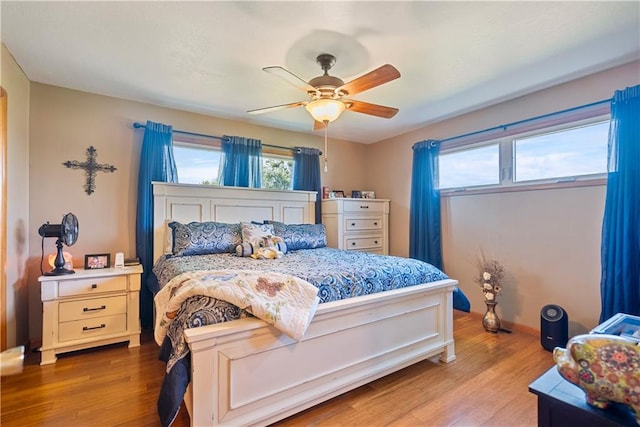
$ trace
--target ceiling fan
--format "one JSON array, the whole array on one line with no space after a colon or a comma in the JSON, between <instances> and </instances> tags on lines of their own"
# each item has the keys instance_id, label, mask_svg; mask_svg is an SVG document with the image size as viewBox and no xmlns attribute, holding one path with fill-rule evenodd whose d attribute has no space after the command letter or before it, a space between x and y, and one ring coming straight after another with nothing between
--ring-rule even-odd
<instances>
[{"instance_id":1,"label":"ceiling fan","mask_svg":"<svg viewBox=\"0 0 640 427\"><path fill-rule=\"evenodd\" d=\"M304 106L314 119L314 130L325 128L328 123L335 120L346 110L352 111L384 118L391 118L396 115L399 109L355 100L349 98L352 96L401 77L399 71L392 65L386 64L347 83L337 77L328 75L328 70L334 66L336 59L333 55L324 53L317 56L316 61L325 73L307 82L288 70L280 66L273 66L263 67L264 71L277 75L308 94L310 100L251 110L247 113L254 114L259 114L271 112L293 107Z\"/></svg>"}]
</instances>

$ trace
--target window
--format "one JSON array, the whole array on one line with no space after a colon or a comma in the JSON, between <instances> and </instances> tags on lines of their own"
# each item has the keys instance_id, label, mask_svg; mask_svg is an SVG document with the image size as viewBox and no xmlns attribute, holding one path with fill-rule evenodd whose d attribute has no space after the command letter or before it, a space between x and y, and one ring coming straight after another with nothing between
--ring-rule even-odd
<instances>
[{"instance_id":1,"label":"window","mask_svg":"<svg viewBox=\"0 0 640 427\"><path fill-rule=\"evenodd\" d=\"M173 150L178 174L178 179L180 183L217 185L218 180L218 173L221 154L220 150L209 146L174 142Z\"/></svg>"},{"instance_id":2,"label":"window","mask_svg":"<svg viewBox=\"0 0 640 427\"><path fill-rule=\"evenodd\" d=\"M174 141L173 150L180 183L218 185L218 173L220 164L221 152L218 147ZM262 188L287 190L291 188L293 161L291 157L269 153L263 153L262 160Z\"/></svg>"},{"instance_id":3,"label":"window","mask_svg":"<svg viewBox=\"0 0 640 427\"><path fill-rule=\"evenodd\" d=\"M262 167L262 188L288 190L292 188L292 177L293 161L290 157L270 155L263 154Z\"/></svg>"},{"instance_id":4,"label":"window","mask_svg":"<svg viewBox=\"0 0 640 427\"><path fill-rule=\"evenodd\" d=\"M604 178L607 171L607 152L609 119L600 117L595 119L493 140L472 146L442 149L439 159L439 188L445 190L465 190L472 187L487 188L496 188L520 185L552 184L562 182Z\"/></svg>"},{"instance_id":5,"label":"window","mask_svg":"<svg viewBox=\"0 0 640 427\"><path fill-rule=\"evenodd\" d=\"M466 149L450 153L441 154L439 157L439 188L443 189L487 185L494 185L499 184L499 144L492 144L492 145L475 148Z\"/></svg>"},{"instance_id":6,"label":"window","mask_svg":"<svg viewBox=\"0 0 640 427\"><path fill-rule=\"evenodd\" d=\"M579 176L606 173L607 165L607 150L609 122L607 121L535 136L513 140L514 164L514 182L559 178L575 177Z\"/></svg>"}]
</instances>

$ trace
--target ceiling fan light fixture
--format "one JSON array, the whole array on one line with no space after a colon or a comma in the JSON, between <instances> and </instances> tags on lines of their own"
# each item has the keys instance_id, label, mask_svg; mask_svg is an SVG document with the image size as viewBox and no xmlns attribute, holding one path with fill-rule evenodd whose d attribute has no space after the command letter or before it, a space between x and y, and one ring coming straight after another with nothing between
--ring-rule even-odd
<instances>
[{"instance_id":1,"label":"ceiling fan light fixture","mask_svg":"<svg viewBox=\"0 0 640 427\"><path fill-rule=\"evenodd\" d=\"M334 121L340 116L345 109L344 103L338 100L332 99L318 99L308 103L305 107L310 114L316 121L325 123Z\"/></svg>"}]
</instances>

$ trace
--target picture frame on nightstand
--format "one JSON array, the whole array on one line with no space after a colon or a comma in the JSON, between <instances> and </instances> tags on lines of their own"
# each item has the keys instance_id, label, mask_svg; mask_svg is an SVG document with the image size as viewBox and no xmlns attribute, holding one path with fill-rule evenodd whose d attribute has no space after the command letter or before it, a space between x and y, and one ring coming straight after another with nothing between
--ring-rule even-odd
<instances>
[{"instance_id":1,"label":"picture frame on nightstand","mask_svg":"<svg viewBox=\"0 0 640 427\"><path fill-rule=\"evenodd\" d=\"M110 254L106 253L107 254L86 254L84 260L84 269L88 270L110 268Z\"/></svg>"}]
</instances>

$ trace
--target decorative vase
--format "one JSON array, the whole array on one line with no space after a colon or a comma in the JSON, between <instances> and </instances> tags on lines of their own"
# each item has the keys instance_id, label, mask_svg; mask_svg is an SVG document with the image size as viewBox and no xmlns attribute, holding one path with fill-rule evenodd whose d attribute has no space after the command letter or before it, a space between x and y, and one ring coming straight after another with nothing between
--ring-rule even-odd
<instances>
[{"instance_id":1,"label":"decorative vase","mask_svg":"<svg viewBox=\"0 0 640 427\"><path fill-rule=\"evenodd\" d=\"M486 312L483 317L482 322L484 329L489 332L496 333L499 331L501 326L500 321L495 311L495 307L498 303L494 301L485 301L487 308Z\"/></svg>"}]
</instances>

